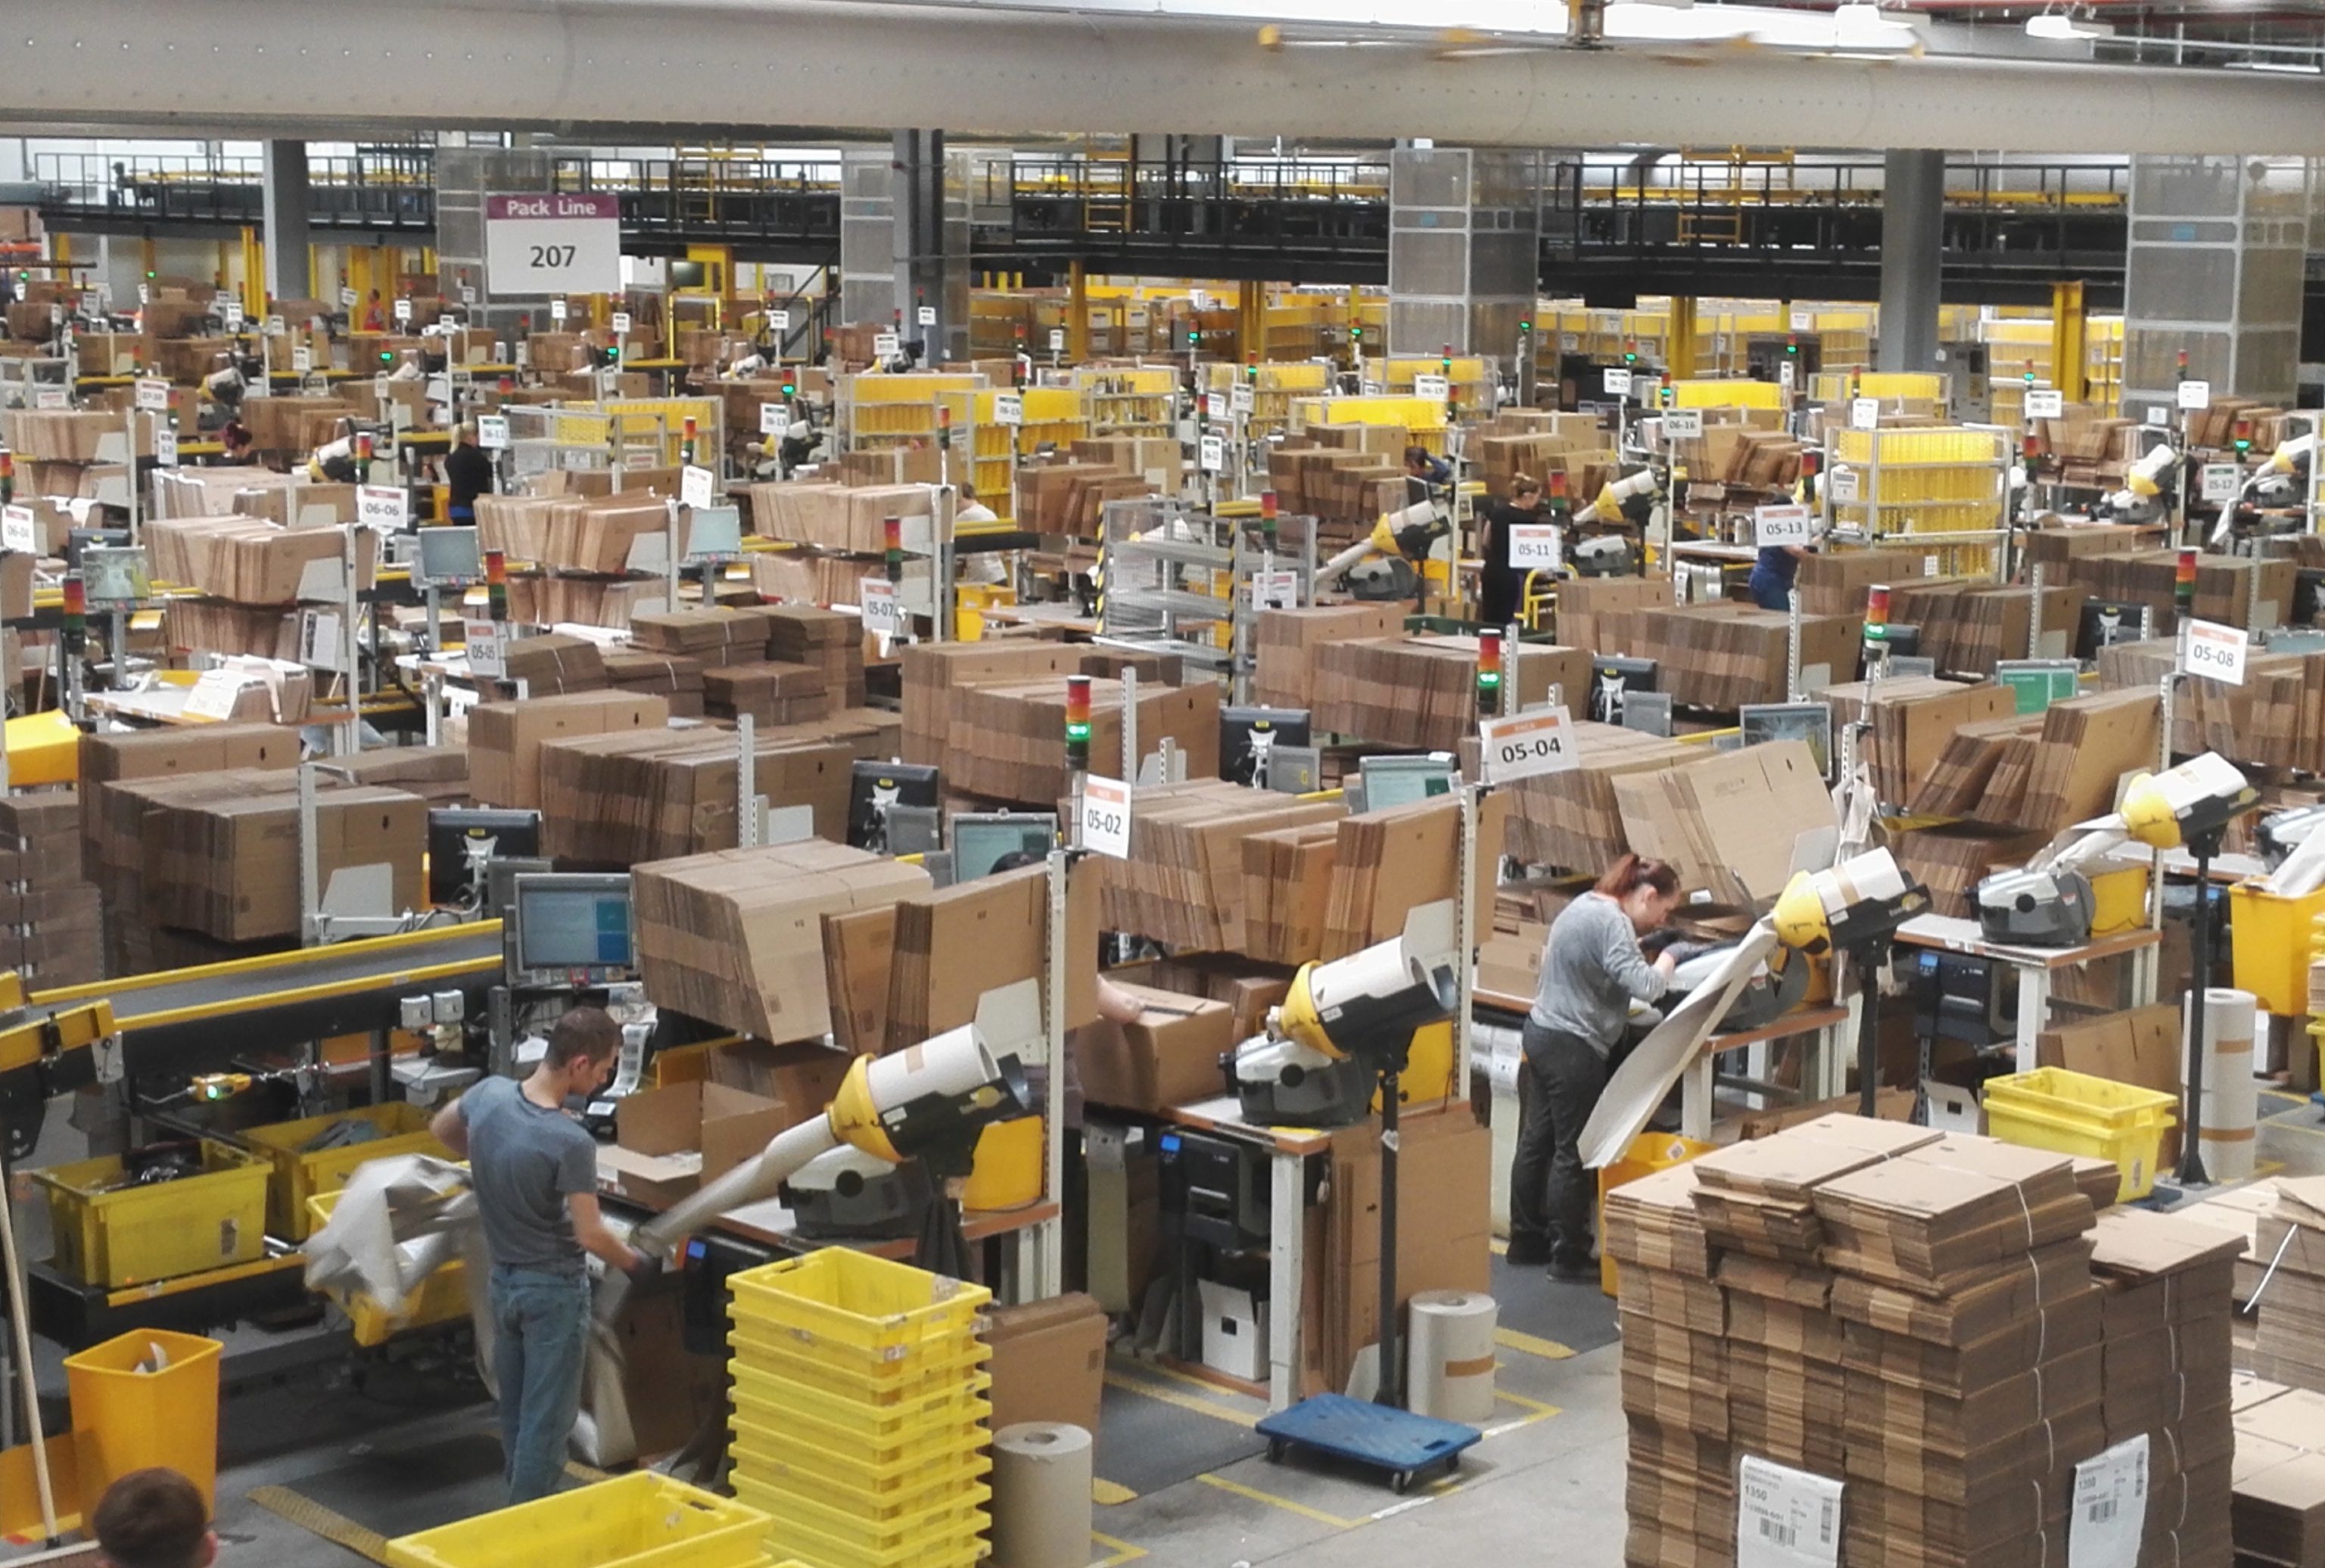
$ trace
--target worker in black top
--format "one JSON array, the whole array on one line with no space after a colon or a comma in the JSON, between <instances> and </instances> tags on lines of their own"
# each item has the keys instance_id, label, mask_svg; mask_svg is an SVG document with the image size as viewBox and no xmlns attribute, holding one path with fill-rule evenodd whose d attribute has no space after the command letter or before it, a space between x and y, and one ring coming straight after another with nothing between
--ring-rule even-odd
<instances>
[{"instance_id":1,"label":"worker in black top","mask_svg":"<svg viewBox=\"0 0 2325 1568\"><path fill-rule=\"evenodd\" d=\"M477 446L475 424L464 421L454 428L452 448L443 461L442 473L448 487L447 517L455 524L475 524L475 500L479 495L495 493L495 472L492 459Z\"/></svg>"},{"instance_id":2,"label":"worker in black top","mask_svg":"<svg viewBox=\"0 0 2325 1568\"><path fill-rule=\"evenodd\" d=\"M1527 571L1510 564L1511 528L1545 521L1540 509L1543 492L1540 481L1525 474L1514 476L1505 498L1493 503L1487 511L1480 588L1480 621L1491 626L1501 627L1517 619L1521 608Z\"/></svg>"}]
</instances>

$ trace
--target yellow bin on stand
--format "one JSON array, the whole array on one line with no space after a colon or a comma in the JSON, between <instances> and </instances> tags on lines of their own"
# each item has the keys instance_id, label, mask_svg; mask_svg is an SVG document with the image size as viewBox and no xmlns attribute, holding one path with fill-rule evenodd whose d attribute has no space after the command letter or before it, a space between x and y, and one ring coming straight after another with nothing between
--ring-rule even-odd
<instances>
[{"instance_id":1,"label":"yellow bin on stand","mask_svg":"<svg viewBox=\"0 0 2325 1568\"><path fill-rule=\"evenodd\" d=\"M1618 1293L1617 1264L1606 1250L1604 1209L1607 1195L1616 1188L1712 1153L1716 1146L1678 1135L1649 1132L1635 1137L1622 1158L1598 1171L1598 1229L1600 1244L1602 1292L1611 1297Z\"/></svg>"},{"instance_id":2,"label":"yellow bin on stand","mask_svg":"<svg viewBox=\"0 0 2325 1568\"><path fill-rule=\"evenodd\" d=\"M165 1465L184 1474L215 1508L221 1343L208 1338L160 1330L134 1330L65 1359L81 1498L88 1511L116 1479L140 1469ZM140 1371L158 1349L163 1363L157 1371Z\"/></svg>"}]
</instances>

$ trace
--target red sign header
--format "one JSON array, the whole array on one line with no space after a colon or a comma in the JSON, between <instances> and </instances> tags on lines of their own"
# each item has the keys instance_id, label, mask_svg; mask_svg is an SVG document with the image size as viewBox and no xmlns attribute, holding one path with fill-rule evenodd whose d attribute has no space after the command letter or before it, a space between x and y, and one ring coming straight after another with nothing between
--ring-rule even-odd
<instances>
[{"instance_id":1,"label":"red sign header","mask_svg":"<svg viewBox=\"0 0 2325 1568\"><path fill-rule=\"evenodd\" d=\"M564 220L619 219L618 198L610 194L546 193L534 195L489 195L486 199L486 217L490 220L533 219Z\"/></svg>"}]
</instances>

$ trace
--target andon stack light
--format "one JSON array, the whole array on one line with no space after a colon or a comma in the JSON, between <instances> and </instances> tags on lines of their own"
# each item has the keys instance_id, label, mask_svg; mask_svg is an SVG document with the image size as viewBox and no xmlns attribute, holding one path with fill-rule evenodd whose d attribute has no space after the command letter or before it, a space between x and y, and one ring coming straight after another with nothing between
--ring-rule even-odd
<instances>
[{"instance_id":1,"label":"andon stack light","mask_svg":"<svg viewBox=\"0 0 2325 1568\"><path fill-rule=\"evenodd\" d=\"M2239 416L2234 422L2233 448L2240 461L2249 455L2253 445L2251 422L2248 418Z\"/></svg>"},{"instance_id":2,"label":"andon stack light","mask_svg":"<svg viewBox=\"0 0 2325 1568\"><path fill-rule=\"evenodd\" d=\"M698 421L696 416L689 415L684 418L682 425L681 460L685 466L694 466L697 461Z\"/></svg>"},{"instance_id":3,"label":"andon stack light","mask_svg":"<svg viewBox=\"0 0 2325 1568\"><path fill-rule=\"evenodd\" d=\"M13 452L6 450L0 450L0 506L13 503L14 485L14 461Z\"/></svg>"},{"instance_id":4,"label":"andon stack light","mask_svg":"<svg viewBox=\"0 0 2325 1568\"><path fill-rule=\"evenodd\" d=\"M903 558L902 537L902 519L900 515L891 515L883 520L885 577L892 583L900 583L903 576Z\"/></svg>"},{"instance_id":5,"label":"andon stack light","mask_svg":"<svg viewBox=\"0 0 2325 1568\"><path fill-rule=\"evenodd\" d=\"M1091 679L1086 675L1069 675L1067 679L1065 714L1065 733L1068 771L1072 774L1084 774L1088 770L1091 733Z\"/></svg>"},{"instance_id":6,"label":"andon stack light","mask_svg":"<svg viewBox=\"0 0 2325 1568\"><path fill-rule=\"evenodd\" d=\"M85 650L87 600L84 580L79 572L66 574L62 580L62 630L68 652L78 654Z\"/></svg>"},{"instance_id":7,"label":"andon stack light","mask_svg":"<svg viewBox=\"0 0 2325 1568\"><path fill-rule=\"evenodd\" d=\"M1476 681L1478 714L1485 718L1497 717L1500 712L1503 664L1503 632L1497 628L1481 628L1477 636L1477 657Z\"/></svg>"},{"instance_id":8,"label":"andon stack light","mask_svg":"<svg viewBox=\"0 0 2325 1568\"><path fill-rule=\"evenodd\" d=\"M1273 551L1277 540L1280 506L1277 493L1272 488L1262 492L1259 497L1262 533L1266 547Z\"/></svg>"},{"instance_id":9,"label":"andon stack light","mask_svg":"<svg viewBox=\"0 0 2325 1568\"><path fill-rule=\"evenodd\" d=\"M1818 480L1820 473L1821 453L1818 449L1809 447L1801 453L1800 470L1803 503L1814 505L1818 495Z\"/></svg>"},{"instance_id":10,"label":"andon stack light","mask_svg":"<svg viewBox=\"0 0 2325 1568\"><path fill-rule=\"evenodd\" d=\"M1885 643L1891 606L1891 589L1889 585L1876 584L1869 587L1864 636L1866 643L1876 645Z\"/></svg>"},{"instance_id":11,"label":"andon stack light","mask_svg":"<svg viewBox=\"0 0 2325 1568\"><path fill-rule=\"evenodd\" d=\"M2179 549L2175 569L2174 586L2175 607L2183 626L2186 619L2192 615L2197 587L2199 552L2195 547Z\"/></svg>"},{"instance_id":12,"label":"andon stack light","mask_svg":"<svg viewBox=\"0 0 2325 1568\"><path fill-rule=\"evenodd\" d=\"M940 450L949 450L951 444L953 410L949 404L940 401L937 408L938 444Z\"/></svg>"},{"instance_id":13,"label":"andon stack light","mask_svg":"<svg viewBox=\"0 0 2325 1568\"><path fill-rule=\"evenodd\" d=\"M1567 470L1561 465L1552 467L1547 477L1547 488L1548 503L1553 511L1562 513L1570 512L1571 507Z\"/></svg>"},{"instance_id":14,"label":"andon stack light","mask_svg":"<svg viewBox=\"0 0 2325 1568\"><path fill-rule=\"evenodd\" d=\"M505 623L508 619L507 576L505 553L498 549L484 552L483 561L489 618L496 623Z\"/></svg>"}]
</instances>

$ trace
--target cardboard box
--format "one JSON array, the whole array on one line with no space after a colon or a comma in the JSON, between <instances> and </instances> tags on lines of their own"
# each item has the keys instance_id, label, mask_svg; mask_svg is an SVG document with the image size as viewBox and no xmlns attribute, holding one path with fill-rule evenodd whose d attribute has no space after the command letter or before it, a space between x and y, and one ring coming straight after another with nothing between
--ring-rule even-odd
<instances>
[{"instance_id":1,"label":"cardboard box","mask_svg":"<svg viewBox=\"0 0 2325 1568\"><path fill-rule=\"evenodd\" d=\"M996 1433L1007 1426L1033 1421L1078 1425L1098 1438L1105 1374L1107 1321L1103 1308L1088 1294L1071 1293L1042 1301L994 1309L988 1313L983 1337L993 1351L987 1369L992 1379L990 1428Z\"/></svg>"},{"instance_id":2,"label":"cardboard box","mask_svg":"<svg viewBox=\"0 0 2325 1568\"><path fill-rule=\"evenodd\" d=\"M783 1106L773 1100L715 1082L694 1082L642 1090L616 1102L616 1148L654 1161L654 1166L616 1167L623 1194L649 1206L664 1206L760 1154L787 1125ZM654 1168L680 1155L672 1169Z\"/></svg>"},{"instance_id":3,"label":"cardboard box","mask_svg":"<svg viewBox=\"0 0 2325 1568\"><path fill-rule=\"evenodd\" d=\"M1253 1293L1209 1280L1198 1281L1202 1313L1201 1353L1204 1365L1227 1376L1250 1382L1264 1381L1269 1372L1268 1303Z\"/></svg>"},{"instance_id":4,"label":"cardboard box","mask_svg":"<svg viewBox=\"0 0 2325 1568\"><path fill-rule=\"evenodd\" d=\"M1802 840L1836 828L1830 798L1806 742L1786 740L1754 746L1658 773L1629 774L1614 779L1613 787L1631 848L1643 856L1668 860L1677 868L1687 890L1707 889L1718 903L1743 906L1775 895L1788 880Z\"/></svg>"},{"instance_id":5,"label":"cardboard box","mask_svg":"<svg viewBox=\"0 0 2325 1568\"><path fill-rule=\"evenodd\" d=\"M1219 1058L1234 1047L1232 1011L1225 1004L1127 984L1122 987L1142 1004L1141 1017L1124 1025L1103 1020L1077 1029L1070 1044L1085 1099L1090 1103L1153 1115L1172 1107L1218 1098L1228 1090Z\"/></svg>"}]
</instances>

